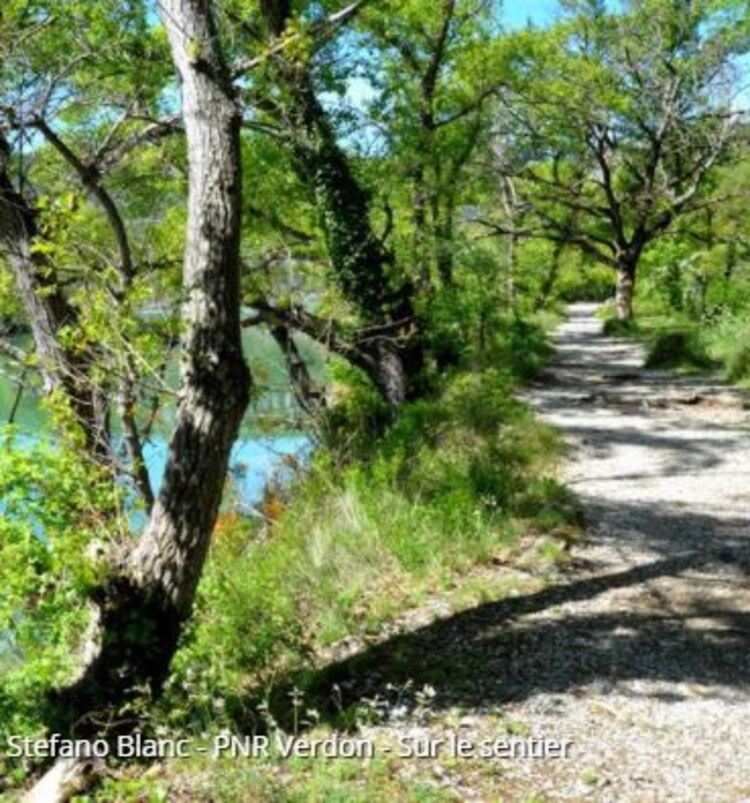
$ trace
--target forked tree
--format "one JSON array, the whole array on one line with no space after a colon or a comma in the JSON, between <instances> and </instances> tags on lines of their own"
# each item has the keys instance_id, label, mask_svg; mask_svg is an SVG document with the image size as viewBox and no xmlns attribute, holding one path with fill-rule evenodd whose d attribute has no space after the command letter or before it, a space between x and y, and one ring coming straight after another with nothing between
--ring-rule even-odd
<instances>
[{"instance_id":1,"label":"forked tree","mask_svg":"<svg viewBox=\"0 0 750 803\"><path fill-rule=\"evenodd\" d=\"M235 101L229 70L220 49L211 5L199 0L166 0L160 4L173 59L180 78L189 167L188 219L183 274L183 332L180 396L175 427L170 439L166 468L147 525L135 546L112 562L108 579L95 596L97 611L82 657L80 672L72 684L60 692L57 702L57 725L62 732L90 735L100 727L97 714L123 704L144 685L157 692L165 679L182 626L190 614L222 495L230 452L249 399L250 375L242 354L240 319L240 224L241 180L240 141L241 113ZM80 762L58 762L37 785L35 799L49 801L67 798L86 768Z\"/></svg>"},{"instance_id":2,"label":"forked tree","mask_svg":"<svg viewBox=\"0 0 750 803\"><path fill-rule=\"evenodd\" d=\"M629 0L623 13L610 13L602 2L568 3L574 13L551 32L525 31L518 35L515 77L499 111L498 137L503 157L495 167L513 180L529 214L520 230L496 220L485 221L499 233L542 238L577 247L589 257L614 269L617 277L616 305L618 318L629 321L633 314L633 295L640 258L650 243L667 232L676 220L707 203L704 190L714 167L724 154L742 116L732 95L735 56L746 47L738 3L703 2L677 3L672 0Z\"/></svg>"}]
</instances>

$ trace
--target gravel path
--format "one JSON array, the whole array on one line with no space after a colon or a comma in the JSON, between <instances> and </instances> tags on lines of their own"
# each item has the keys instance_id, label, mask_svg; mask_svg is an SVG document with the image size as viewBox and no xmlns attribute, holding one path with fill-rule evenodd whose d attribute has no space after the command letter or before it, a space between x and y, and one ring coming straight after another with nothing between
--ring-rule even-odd
<instances>
[{"instance_id":1,"label":"gravel path","mask_svg":"<svg viewBox=\"0 0 750 803\"><path fill-rule=\"evenodd\" d=\"M603 338L593 305L573 305L556 338L557 356L543 382L529 393L529 401L566 436L571 448L565 479L583 502L587 536L575 552L575 573L557 591L562 600L514 622L519 631L546 635L535 640L537 653L521 660L539 670L523 700L508 704L506 712L538 732L574 740L570 762L536 762L510 770L533 789L555 799L721 801L750 800L750 430L741 395L709 382L642 370L643 352L636 344Z\"/></svg>"},{"instance_id":2,"label":"gravel path","mask_svg":"<svg viewBox=\"0 0 750 803\"><path fill-rule=\"evenodd\" d=\"M410 712L374 729L386 740L409 734L431 740L457 732L471 741L505 736L554 738L573 742L568 759L506 759L470 762L444 761L404 766L403 773L431 774L450 799L493 801L587 800L606 801L750 801L750 436L746 396L710 381L642 370L643 352L637 344L603 337L594 305L574 305L556 337L557 355L545 375L525 396L543 417L561 430L570 446L565 479L583 503L587 530L568 567L549 584L522 586L502 598L456 614L436 610L364 654L370 693L406 684L434 686L436 693L423 717ZM348 672L352 685L361 686L364 668L355 656Z\"/></svg>"}]
</instances>

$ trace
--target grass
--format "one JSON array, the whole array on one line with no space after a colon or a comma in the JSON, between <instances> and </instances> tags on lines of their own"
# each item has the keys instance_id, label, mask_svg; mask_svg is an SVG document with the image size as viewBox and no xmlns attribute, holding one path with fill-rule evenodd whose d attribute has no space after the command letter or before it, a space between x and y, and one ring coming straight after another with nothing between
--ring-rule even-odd
<instances>
[{"instance_id":1,"label":"grass","mask_svg":"<svg viewBox=\"0 0 750 803\"><path fill-rule=\"evenodd\" d=\"M624 321L619 319L613 315L612 310L608 307L604 307L605 314L603 331L605 335L613 337L632 337L637 336L639 329L639 322L633 319Z\"/></svg>"},{"instance_id":2,"label":"grass","mask_svg":"<svg viewBox=\"0 0 750 803\"><path fill-rule=\"evenodd\" d=\"M665 329L654 333L648 343L648 353L645 366L652 369L668 369L686 372L702 372L709 371L717 367L716 362L709 356L699 331L690 327L683 327L674 329Z\"/></svg>"},{"instance_id":3,"label":"grass","mask_svg":"<svg viewBox=\"0 0 750 803\"><path fill-rule=\"evenodd\" d=\"M370 644L396 616L421 605L426 616L438 599L442 610L458 611L492 600L537 589L542 579L514 572L513 565L541 572L567 558L566 546L576 537L579 509L555 475L562 444L553 429L541 423L512 395L519 378L534 376L550 351L541 331L517 321L509 326L489 356L472 355L428 398L405 406L396 421L388 424L370 390L349 380L341 389L340 402L321 428L327 440L306 466L286 465L298 473L291 486L270 487L257 518L228 510L219 518L190 626L185 633L161 701L152 707L142 725L146 735L206 739L219 732L297 731L303 721L323 733L358 731L377 721L377 707L362 699L344 703L318 720L306 707L317 707L316 690L325 680L318 657L346 638ZM93 800L171 800L182 789L193 799L209 788L213 798L223 800L441 800L442 791L430 775L430 761L418 778L410 776L412 764L381 757L361 768L349 761L249 762L175 761L152 765L115 766L112 776ZM434 656L434 681L466 677L477 668L451 666L447 657ZM406 653L399 657L406 676L415 677L426 656ZM307 690L305 708L298 704L297 687ZM434 682L429 671L421 682ZM422 690L408 692L417 700Z\"/></svg>"},{"instance_id":4,"label":"grass","mask_svg":"<svg viewBox=\"0 0 750 803\"><path fill-rule=\"evenodd\" d=\"M617 321L610 305L603 307L601 314L606 335L633 338L642 341L647 349L646 367L670 369L685 373L698 373L717 372L725 380L743 387L750 387L750 314L739 298L709 308L714 312L701 314L672 308L663 299L650 297L646 293L653 293L653 288L648 288L636 297L636 317L632 322Z\"/></svg>"},{"instance_id":5,"label":"grass","mask_svg":"<svg viewBox=\"0 0 750 803\"><path fill-rule=\"evenodd\" d=\"M279 726L294 731L305 716L286 695L293 684L314 690L318 677L314 656L347 636L368 639L393 617L438 595L454 611L536 587L540 582L495 567L517 562L524 534L535 534L533 554L524 554L524 566L549 566L566 558L566 545L577 536L578 506L555 477L562 444L556 434L513 397L514 376L531 374L549 348L539 336L525 353L512 340L499 352L506 369L483 368L456 372L435 397L409 405L383 434L368 436L366 404L350 398L349 408L360 413L333 428L350 436L345 448L321 449L290 490L272 492L264 509L273 513L263 524L230 514L219 522L192 624L177 656L163 702L153 712L153 729L202 737L225 728L241 734ZM170 762L145 779L141 767L127 769L101 791L101 800L160 800L186 785L193 797L206 787L216 800L409 801L456 799L436 784L428 761L414 778L414 763L381 755L365 765L347 760L193 762ZM345 705L335 717L315 726L321 733L366 728L369 720L361 705ZM436 661L436 675L474 671ZM493 791L495 777L483 784Z\"/></svg>"},{"instance_id":6,"label":"grass","mask_svg":"<svg viewBox=\"0 0 750 803\"><path fill-rule=\"evenodd\" d=\"M628 321L620 321L615 317L611 308L604 308L604 333L609 336L636 339L643 343L647 350L645 368L671 370L681 373L694 374L712 372L724 368L724 374L728 376L727 366L711 346L711 329L685 316L647 305L642 305L635 319Z\"/></svg>"},{"instance_id":7,"label":"grass","mask_svg":"<svg viewBox=\"0 0 750 803\"><path fill-rule=\"evenodd\" d=\"M216 800L225 803L351 803L435 803L464 799L463 792L468 789L488 800L535 799L518 797L512 783L505 776L505 759L481 756L478 746L500 740L522 743L535 735L527 722L505 718L499 709L492 707L469 724L460 708L440 712L430 710L428 704L419 714L419 727L414 729L375 724L363 725L356 734L337 732L327 725L316 726L306 732L304 738L311 741L335 737L352 740L366 745L371 754L366 757L280 757L271 737L268 755L251 757L215 756L195 753L179 762L155 764L147 771L132 765L106 781L93 797L78 799L80 803L98 801L109 803L158 803L169 800ZM449 739L458 737L474 748L459 756L449 748Z\"/></svg>"},{"instance_id":8,"label":"grass","mask_svg":"<svg viewBox=\"0 0 750 803\"><path fill-rule=\"evenodd\" d=\"M376 746L376 755L371 760L314 758L280 761L276 758L244 760L220 759L216 761L201 759L185 761L179 768L160 768L149 778L122 778L105 784L98 796L98 800L122 803L155 803L175 799L196 799L217 800L223 803L341 803L439 803L457 800L456 791L443 786L441 779L424 767L433 763L403 759L396 754L398 745L382 735L370 732L368 736ZM488 762L466 761L464 769L475 776L482 771L486 774L483 784L489 791L496 788L498 777L492 777L487 769ZM314 736L324 737L330 732L320 729ZM448 766L452 774L459 768Z\"/></svg>"},{"instance_id":9,"label":"grass","mask_svg":"<svg viewBox=\"0 0 750 803\"><path fill-rule=\"evenodd\" d=\"M561 447L557 435L512 398L508 376L495 370L455 376L438 398L411 405L365 457L347 460L322 451L288 498L274 499L276 519L261 526L234 516L220 522L191 630L177 659L162 715L175 727L206 728L223 717L228 721L247 721L249 702L281 676L307 666L309 654L350 635L372 633L398 612L450 587L459 575L508 553L524 532L548 532L566 539L577 514L574 502L553 476ZM561 550L550 544L541 551L540 560L555 559Z\"/></svg>"},{"instance_id":10,"label":"grass","mask_svg":"<svg viewBox=\"0 0 750 803\"><path fill-rule=\"evenodd\" d=\"M730 381L745 386L750 386L750 315L732 315L724 317L713 326L707 336L709 353L722 364L726 378Z\"/></svg>"}]
</instances>

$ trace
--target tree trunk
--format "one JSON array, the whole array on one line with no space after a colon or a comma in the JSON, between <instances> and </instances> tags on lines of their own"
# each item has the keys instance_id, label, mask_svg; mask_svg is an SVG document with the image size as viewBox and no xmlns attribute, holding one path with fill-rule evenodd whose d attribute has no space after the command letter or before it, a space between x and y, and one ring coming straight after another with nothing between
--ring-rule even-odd
<instances>
[{"instance_id":1,"label":"tree trunk","mask_svg":"<svg viewBox=\"0 0 750 803\"><path fill-rule=\"evenodd\" d=\"M0 134L0 248L11 266L20 298L30 323L39 365L47 392L58 391L69 405L74 418L82 433L86 452L95 460L105 463L111 460L108 425L108 406L103 389L91 381L90 373L95 357L89 347L80 352L63 347L59 336L65 327L75 327L79 313L70 302L57 281L56 271L47 256L33 247L38 233L35 211L13 185L9 176L10 146Z\"/></svg>"},{"instance_id":2,"label":"tree trunk","mask_svg":"<svg viewBox=\"0 0 750 803\"><path fill-rule=\"evenodd\" d=\"M347 299L356 307L364 319L371 322L382 320L390 316L395 305L402 304L408 292L405 284L395 287L391 285L394 256L380 241L373 230L370 218L370 198L352 172L347 157L337 143L336 136L316 95L307 71L295 69L291 74L283 73L285 82L291 94L289 105L289 118L293 131L292 149L297 172L314 194L336 281Z\"/></svg>"},{"instance_id":3,"label":"tree trunk","mask_svg":"<svg viewBox=\"0 0 750 803\"><path fill-rule=\"evenodd\" d=\"M346 157L335 141L335 135L314 92L308 76L298 77L290 85L290 91L294 91L292 125L296 130L294 145L295 161L300 175L314 192L335 278L344 296L359 312L363 320L372 323L385 323L402 320L407 321L406 327L416 328L416 319L412 302L413 287L406 279L394 288L390 282L394 269L394 257L375 236L370 219L369 198L352 173ZM391 406L398 406L412 395L418 375L406 370L405 362L420 363L414 354L402 355L398 339L386 348L377 347L371 354L381 363L377 371L378 380L375 384ZM408 345L410 353L421 348L421 339L413 334Z\"/></svg>"},{"instance_id":4,"label":"tree trunk","mask_svg":"<svg viewBox=\"0 0 750 803\"><path fill-rule=\"evenodd\" d=\"M616 308L618 320L627 322L632 320L633 316L633 299L635 286L636 268L635 263L629 260L623 260L619 263L618 270L616 293Z\"/></svg>"},{"instance_id":5,"label":"tree trunk","mask_svg":"<svg viewBox=\"0 0 750 803\"><path fill-rule=\"evenodd\" d=\"M737 242L733 239L728 243L725 256L724 277L725 284L729 284L732 278L738 262L737 247Z\"/></svg>"},{"instance_id":6,"label":"tree trunk","mask_svg":"<svg viewBox=\"0 0 750 803\"><path fill-rule=\"evenodd\" d=\"M183 270L184 301L180 399L175 429L171 437L164 477L146 529L132 550L120 559L110 580L96 593L91 637L87 639L87 658L76 681L57 695L54 730L83 736L99 733L107 712L142 694L145 686L155 695L161 691L183 624L190 614L222 495L230 452L249 399L250 374L243 359L240 330L239 252L241 191L240 134L241 119L219 48L210 6L205 0L163 0L161 7L175 65L180 73L189 165L188 227Z\"/></svg>"},{"instance_id":7,"label":"tree trunk","mask_svg":"<svg viewBox=\"0 0 750 803\"><path fill-rule=\"evenodd\" d=\"M228 73L217 43L217 35L209 4L202 0L165 0L161 5L174 61L182 79L183 114L187 137L190 183L183 281L186 297L182 312L186 327L181 368L182 386L176 429L172 436L165 475L150 523L129 563L141 586L155 586L181 618L189 614L222 493L229 455L249 399L250 375L242 354L240 319L239 255L241 188L240 134L241 114L235 103Z\"/></svg>"},{"instance_id":8,"label":"tree trunk","mask_svg":"<svg viewBox=\"0 0 750 803\"><path fill-rule=\"evenodd\" d=\"M366 323L381 324L403 320L408 321L405 327L416 328L416 317L413 306L413 286L408 279L396 276L394 255L377 236L371 223L369 194L352 171L348 158L337 142L335 132L316 94L308 65L297 56L287 60L281 55L275 59L277 77L285 93L283 118L289 136L295 171L314 196L332 267L333 276L343 295L354 307ZM422 348L421 337L395 337L388 348L375 348L370 353L378 361L382 360L376 385L390 404L399 403L412 395L419 379L404 363L415 366L423 361L414 353ZM291 13L290 4L276 0L263 0L261 7L269 33L277 39L284 35ZM393 380L396 374L402 375L405 386L402 394L399 381ZM407 342L407 354L401 354L401 344Z\"/></svg>"},{"instance_id":9,"label":"tree trunk","mask_svg":"<svg viewBox=\"0 0 750 803\"><path fill-rule=\"evenodd\" d=\"M293 390L298 403L304 412L312 416L324 409L326 400L323 389L313 379L296 343L290 327L285 324L278 323L270 327L270 332L284 356Z\"/></svg>"},{"instance_id":10,"label":"tree trunk","mask_svg":"<svg viewBox=\"0 0 750 803\"><path fill-rule=\"evenodd\" d=\"M405 321L404 331L385 346L379 344L372 353L378 363L376 386L391 406L396 407L416 395L423 361L422 344L412 300L413 286L404 278L394 287L391 282L394 271L394 257L375 236L370 219L369 199L353 175L344 154L335 142L327 120L319 116L324 113L316 98L303 92L303 105L309 104L307 125L317 118L316 126L319 148L298 153L298 163L307 163L302 171L311 176L326 236L328 249L337 279L344 295L358 310L365 321L376 323ZM306 136L307 143L316 138Z\"/></svg>"}]
</instances>

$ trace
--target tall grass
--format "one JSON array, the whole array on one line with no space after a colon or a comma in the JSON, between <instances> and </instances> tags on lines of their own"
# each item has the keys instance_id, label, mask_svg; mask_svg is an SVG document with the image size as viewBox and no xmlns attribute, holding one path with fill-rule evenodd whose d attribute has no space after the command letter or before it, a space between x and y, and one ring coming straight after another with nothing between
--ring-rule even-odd
<instances>
[{"instance_id":1,"label":"tall grass","mask_svg":"<svg viewBox=\"0 0 750 803\"><path fill-rule=\"evenodd\" d=\"M613 307L607 306L603 311L606 334L638 338L648 349L647 366L655 368L667 368L696 373L716 372L722 379L742 385L750 386L750 277L745 263L737 266L730 278L722 264L700 262L680 264L660 261L662 255L658 251L645 260L636 293L635 306L635 320L624 325L616 320Z\"/></svg>"},{"instance_id":2,"label":"tall grass","mask_svg":"<svg viewBox=\"0 0 750 803\"><path fill-rule=\"evenodd\" d=\"M708 331L705 336L709 353L723 365L725 375L728 380L746 385L750 383L750 313L743 315L730 315L723 317L712 327Z\"/></svg>"},{"instance_id":3,"label":"tall grass","mask_svg":"<svg viewBox=\"0 0 750 803\"><path fill-rule=\"evenodd\" d=\"M176 661L163 715L175 725L209 727L222 717L247 719L249 700L265 685L305 665L311 652L346 636L374 629L385 619L450 582L458 572L491 559L529 528L550 530L567 525L574 513L570 499L553 477L560 444L552 430L536 421L525 407L513 399L510 375L491 368L476 373L456 375L437 398L410 405L384 435L370 443L370 453L359 444L360 457L345 459L334 451L321 451L285 501L280 517L260 525L236 518L219 530L201 587L195 619Z\"/></svg>"}]
</instances>

